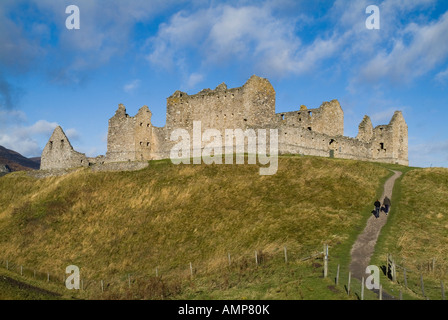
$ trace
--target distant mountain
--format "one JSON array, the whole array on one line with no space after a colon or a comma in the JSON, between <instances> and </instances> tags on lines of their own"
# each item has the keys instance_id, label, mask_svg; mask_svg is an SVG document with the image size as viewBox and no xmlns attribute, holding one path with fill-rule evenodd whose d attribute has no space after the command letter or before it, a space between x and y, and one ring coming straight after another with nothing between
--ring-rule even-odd
<instances>
[{"instance_id":1,"label":"distant mountain","mask_svg":"<svg viewBox=\"0 0 448 320\"><path fill-rule=\"evenodd\" d=\"M12 150L6 148L0 145L0 167L6 165L11 171L32 170L38 170L40 167L40 157L31 158L27 158L16 152Z\"/></svg>"}]
</instances>

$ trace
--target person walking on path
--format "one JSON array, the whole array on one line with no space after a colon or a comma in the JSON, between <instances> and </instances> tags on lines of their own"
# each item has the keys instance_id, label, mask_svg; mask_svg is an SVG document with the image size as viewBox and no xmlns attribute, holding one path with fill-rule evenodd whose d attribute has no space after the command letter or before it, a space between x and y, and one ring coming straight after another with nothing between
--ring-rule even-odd
<instances>
[{"instance_id":1,"label":"person walking on path","mask_svg":"<svg viewBox=\"0 0 448 320\"><path fill-rule=\"evenodd\" d=\"M387 215L389 211L390 205L391 207L391 202L389 198L386 195L383 201L384 209L385 214Z\"/></svg>"},{"instance_id":2,"label":"person walking on path","mask_svg":"<svg viewBox=\"0 0 448 320\"><path fill-rule=\"evenodd\" d=\"M374 204L375 208L375 217L378 218L379 216L380 211L381 207L381 202L378 200L376 200Z\"/></svg>"}]
</instances>

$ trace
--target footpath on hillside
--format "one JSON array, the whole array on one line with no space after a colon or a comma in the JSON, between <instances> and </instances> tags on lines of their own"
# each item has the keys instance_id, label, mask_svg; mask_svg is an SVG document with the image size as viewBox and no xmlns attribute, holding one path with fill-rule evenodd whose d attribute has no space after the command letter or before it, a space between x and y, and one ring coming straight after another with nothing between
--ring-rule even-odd
<instances>
[{"instance_id":1,"label":"footpath on hillside","mask_svg":"<svg viewBox=\"0 0 448 320\"><path fill-rule=\"evenodd\" d=\"M349 268L351 272L352 276L360 280L368 276L365 272L367 266L369 266L371 257L382 227L386 224L388 215L393 214L393 208L394 204L392 203L391 209L387 215L382 211L378 219L372 214L367 223L362 233L358 237L351 250L351 262ZM392 192L395 181L401 176L402 172L398 171L393 171L394 175L389 178L385 183L383 193L380 199L381 204L386 196L390 199L392 199ZM393 298L384 293L383 294L383 298ZM372 210L373 208L373 202L372 204Z\"/></svg>"}]
</instances>

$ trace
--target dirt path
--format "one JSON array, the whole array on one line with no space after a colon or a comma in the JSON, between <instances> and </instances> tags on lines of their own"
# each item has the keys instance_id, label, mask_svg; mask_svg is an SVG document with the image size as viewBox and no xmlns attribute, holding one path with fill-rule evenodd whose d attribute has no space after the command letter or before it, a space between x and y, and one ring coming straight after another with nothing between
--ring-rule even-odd
<instances>
[{"instance_id":1,"label":"dirt path","mask_svg":"<svg viewBox=\"0 0 448 320\"><path fill-rule=\"evenodd\" d=\"M387 217L382 211L380 217L376 218L372 215L368 220L366 226L363 231L358 237L353 246L351 252L351 262L349 268L352 274L352 276L360 280L363 276L366 277L365 270L369 263L374 250L375 245L382 227L386 224L388 215ZM392 200L392 191L396 179L401 176L402 172L398 171L393 171L394 175L385 182L383 194L379 200L383 202L384 197L387 196ZM393 214L393 203L392 205L389 214ZM373 202L372 204L372 210L373 208Z\"/></svg>"}]
</instances>

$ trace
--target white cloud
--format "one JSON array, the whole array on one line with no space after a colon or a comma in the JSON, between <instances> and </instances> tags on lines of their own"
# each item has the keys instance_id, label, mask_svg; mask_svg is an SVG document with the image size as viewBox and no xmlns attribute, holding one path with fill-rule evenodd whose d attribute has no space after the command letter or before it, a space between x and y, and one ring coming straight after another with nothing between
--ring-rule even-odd
<instances>
[{"instance_id":1,"label":"white cloud","mask_svg":"<svg viewBox=\"0 0 448 320\"><path fill-rule=\"evenodd\" d=\"M39 120L30 125L26 124L27 120L26 116L23 112L14 110L8 111L0 111L0 119L8 119L8 122L4 121L0 127L0 145L20 153L25 157L40 156L42 149L42 142L46 143L56 127L58 126L58 123L44 120ZM64 131L70 140L75 140L79 138L79 134L77 130L73 128L70 128Z\"/></svg>"},{"instance_id":2,"label":"white cloud","mask_svg":"<svg viewBox=\"0 0 448 320\"><path fill-rule=\"evenodd\" d=\"M123 89L126 93L131 93L137 89L140 85L140 81L141 82L139 79L136 79L132 81L124 86Z\"/></svg>"},{"instance_id":3,"label":"white cloud","mask_svg":"<svg viewBox=\"0 0 448 320\"><path fill-rule=\"evenodd\" d=\"M77 130L73 128L68 128L70 129L65 130L66 135L70 141L73 141L79 139L79 134Z\"/></svg>"},{"instance_id":4,"label":"white cloud","mask_svg":"<svg viewBox=\"0 0 448 320\"><path fill-rule=\"evenodd\" d=\"M21 5L23 1L2 1L0 8L0 17L3 28L0 28L0 42L2 46L0 53L0 64L15 72L22 71L28 71L39 63L46 63L47 58L51 58L51 62L45 70L54 82L63 83L78 83L87 77L92 70L109 62L112 57L123 55L132 47L132 32L136 23L149 20L180 1L171 0L167 1L157 0L135 0L131 1L113 0L103 1L77 0L72 2L48 0L28 0L26 6ZM65 26L65 20L68 16L64 9L70 4L75 4L80 8L80 30L68 30ZM54 46L54 39L58 41Z\"/></svg>"},{"instance_id":5,"label":"white cloud","mask_svg":"<svg viewBox=\"0 0 448 320\"><path fill-rule=\"evenodd\" d=\"M26 126L21 123L17 123L4 127L0 128L0 145L20 153L25 156L39 156L42 151L37 140L37 138L44 136L50 136L52 132L57 125L57 123L51 122L44 120L40 120L30 126Z\"/></svg>"},{"instance_id":6,"label":"white cloud","mask_svg":"<svg viewBox=\"0 0 448 320\"><path fill-rule=\"evenodd\" d=\"M448 68L436 74L435 79L439 82L443 83L448 80Z\"/></svg>"},{"instance_id":7,"label":"white cloud","mask_svg":"<svg viewBox=\"0 0 448 320\"><path fill-rule=\"evenodd\" d=\"M270 5L233 7L229 5L220 5L190 13L183 11L173 15L169 21L160 25L157 35L147 40L151 49L146 58L154 65L167 69L179 68L191 62L190 53L199 54L203 66L215 65L222 66L237 61L247 61L260 71L269 76L293 74L302 74L314 68L318 63L334 54L340 42L337 37L317 38L310 44L305 47L296 33L297 18L282 18L275 15Z\"/></svg>"},{"instance_id":8,"label":"white cloud","mask_svg":"<svg viewBox=\"0 0 448 320\"><path fill-rule=\"evenodd\" d=\"M376 54L361 70L361 75L366 79L373 81L386 77L394 81L402 81L406 82L423 75L429 72L442 63L448 58L448 42L446 38L448 30L448 11L436 22L426 25L419 25L411 23L405 27L401 34L396 37L393 41L392 50L383 49Z\"/></svg>"},{"instance_id":9,"label":"white cloud","mask_svg":"<svg viewBox=\"0 0 448 320\"><path fill-rule=\"evenodd\" d=\"M409 160L411 166L426 167L448 167L448 140L435 140L423 143L415 144L410 144L409 149Z\"/></svg>"},{"instance_id":10,"label":"white cloud","mask_svg":"<svg viewBox=\"0 0 448 320\"><path fill-rule=\"evenodd\" d=\"M372 122L376 122L385 124L389 122L391 119L394 113L397 109L398 108L389 108L384 110L383 110L373 113L370 117L372 121Z\"/></svg>"},{"instance_id":11,"label":"white cloud","mask_svg":"<svg viewBox=\"0 0 448 320\"><path fill-rule=\"evenodd\" d=\"M58 125L56 122L49 122L45 120L40 120L35 123L29 127L24 128L25 132L33 135L38 134L43 134L47 135L52 133L53 131Z\"/></svg>"},{"instance_id":12,"label":"white cloud","mask_svg":"<svg viewBox=\"0 0 448 320\"><path fill-rule=\"evenodd\" d=\"M193 88L199 83L202 81L203 81L204 77L202 74L197 73L193 73L189 75L187 80L186 83L186 88L189 89Z\"/></svg>"}]
</instances>

